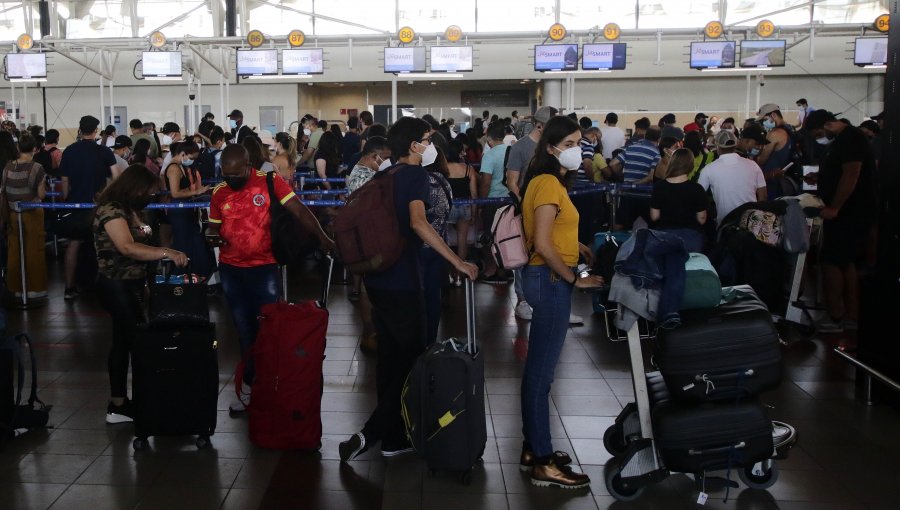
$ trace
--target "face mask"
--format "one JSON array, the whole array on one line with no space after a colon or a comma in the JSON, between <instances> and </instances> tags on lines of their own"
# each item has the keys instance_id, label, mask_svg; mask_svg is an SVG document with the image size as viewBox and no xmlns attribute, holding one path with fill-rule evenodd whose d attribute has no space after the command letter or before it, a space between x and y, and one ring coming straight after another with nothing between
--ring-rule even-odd
<instances>
[{"instance_id":1,"label":"face mask","mask_svg":"<svg viewBox=\"0 0 900 510\"><path fill-rule=\"evenodd\" d=\"M194 161L195 160L188 158L186 158L182 160L182 165L186 167L192 165Z\"/></svg>"},{"instance_id":2,"label":"face mask","mask_svg":"<svg viewBox=\"0 0 900 510\"><path fill-rule=\"evenodd\" d=\"M382 171L387 169L388 168L392 165L390 159L386 159L382 161L382 162L378 167L378 171Z\"/></svg>"},{"instance_id":3,"label":"face mask","mask_svg":"<svg viewBox=\"0 0 900 510\"><path fill-rule=\"evenodd\" d=\"M123 154L122 158L128 160L131 156L132 154L130 150L126 150Z\"/></svg>"},{"instance_id":4,"label":"face mask","mask_svg":"<svg viewBox=\"0 0 900 510\"><path fill-rule=\"evenodd\" d=\"M250 177L246 176L223 176L223 179L226 183L232 190L237 191L243 188L247 183Z\"/></svg>"},{"instance_id":5,"label":"face mask","mask_svg":"<svg viewBox=\"0 0 900 510\"><path fill-rule=\"evenodd\" d=\"M760 149L759 148L755 148L751 150L749 154L751 157L755 157L760 153Z\"/></svg>"},{"instance_id":6,"label":"face mask","mask_svg":"<svg viewBox=\"0 0 900 510\"><path fill-rule=\"evenodd\" d=\"M557 158L562 166L568 170L573 171L577 170L582 165L581 151L580 147L573 147L563 150L562 150L555 146L553 147L561 152Z\"/></svg>"},{"instance_id":7,"label":"face mask","mask_svg":"<svg viewBox=\"0 0 900 510\"><path fill-rule=\"evenodd\" d=\"M766 130L770 130L776 127L776 126L775 122L770 119L765 119L762 124L763 126Z\"/></svg>"},{"instance_id":8,"label":"face mask","mask_svg":"<svg viewBox=\"0 0 900 510\"><path fill-rule=\"evenodd\" d=\"M167 135L163 135L160 139L161 144L164 145L170 145L173 141L171 137Z\"/></svg>"},{"instance_id":9,"label":"face mask","mask_svg":"<svg viewBox=\"0 0 900 510\"><path fill-rule=\"evenodd\" d=\"M436 159L437 155L437 149L433 144L425 145L417 142L418 145L422 145L426 147L424 152L420 154L422 158L421 166L425 167L433 164Z\"/></svg>"},{"instance_id":10,"label":"face mask","mask_svg":"<svg viewBox=\"0 0 900 510\"><path fill-rule=\"evenodd\" d=\"M826 136L822 136L824 137L817 138L816 141L818 144L826 146L831 144L832 142L833 141Z\"/></svg>"},{"instance_id":11,"label":"face mask","mask_svg":"<svg viewBox=\"0 0 900 510\"><path fill-rule=\"evenodd\" d=\"M237 121L233 119L229 119L229 125L231 129L236 129L237 127Z\"/></svg>"},{"instance_id":12,"label":"face mask","mask_svg":"<svg viewBox=\"0 0 900 510\"><path fill-rule=\"evenodd\" d=\"M304 128L303 131L304 135L309 136L311 135L312 131L308 128Z\"/></svg>"},{"instance_id":13,"label":"face mask","mask_svg":"<svg viewBox=\"0 0 900 510\"><path fill-rule=\"evenodd\" d=\"M706 125L707 124L707 120L703 119L698 122L698 125L702 127Z\"/></svg>"}]
</instances>

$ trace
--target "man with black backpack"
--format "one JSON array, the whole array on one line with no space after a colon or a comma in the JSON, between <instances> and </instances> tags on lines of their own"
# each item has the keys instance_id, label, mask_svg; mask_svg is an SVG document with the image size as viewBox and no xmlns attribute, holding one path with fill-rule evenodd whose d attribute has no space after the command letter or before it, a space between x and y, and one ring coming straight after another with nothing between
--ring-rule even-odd
<instances>
[{"instance_id":1,"label":"man with black backpack","mask_svg":"<svg viewBox=\"0 0 900 510\"><path fill-rule=\"evenodd\" d=\"M49 129L46 134L43 145L39 151L33 156L33 161L41 165L49 176L56 177L58 173L59 166L62 158L62 153L57 146L59 139L59 132L55 129Z\"/></svg>"},{"instance_id":2,"label":"man with black backpack","mask_svg":"<svg viewBox=\"0 0 900 510\"><path fill-rule=\"evenodd\" d=\"M209 131L209 138L210 146L203 149L200 154L197 161L197 167L202 179L207 180L217 179L221 174L221 162L220 164L221 153L225 146L225 134L223 128L215 126Z\"/></svg>"}]
</instances>

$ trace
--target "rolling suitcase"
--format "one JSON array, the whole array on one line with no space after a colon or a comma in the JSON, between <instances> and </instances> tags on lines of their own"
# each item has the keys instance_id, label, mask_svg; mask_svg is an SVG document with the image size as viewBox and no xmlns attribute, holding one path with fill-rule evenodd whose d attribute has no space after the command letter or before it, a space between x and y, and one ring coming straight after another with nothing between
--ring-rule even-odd
<instances>
[{"instance_id":1,"label":"rolling suitcase","mask_svg":"<svg viewBox=\"0 0 900 510\"><path fill-rule=\"evenodd\" d=\"M254 362L254 379L252 386L250 403L247 407L250 441L261 448L288 450L310 450L320 448L322 435L321 400L323 389L323 365L329 314L326 307L334 260L330 257L322 300L299 303L278 302L264 305L260 311L258 335L250 353ZM243 364L237 370L235 388L242 388Z\"/></svg>"},{"instance_id":2,"label":"rolling suitcase","mask_svg":"<svg viewBox=\"0 0 900 510\"><path fill-rule=\"evenodd\" d=\"M780 341L770 313L748 285L733 288L740 296L735 300L710 309L689 310L681 312L682 325L676 329L658 331L658 340L654 358L674 399L678 400L709 401L751 396L776 387L780 383L782 372Z\"/></svg>"},{"instance_id":3,"label":"rolling suitcase","mask_svg":"<svg viewBox=\"0 0 900 510\"><path fill-rule=\"evenodd\" d=\"M690 473L701 473L711 470L748 467L771 458L774 452L773 427L761 403L756 400L748 400L738 403L726 402L701 404L666 402L657 404L652 411L653 429L657 446L666 468L671 471Z\"/></svg>"},{"instance_id":4,"label":"rolling suitcase","mask_svg":"<svg viewBox=\"0 0 900 510\"><path fill-rule=\"evenodd\" d=\"M458 472L463 483L468 484L471 480L471 470L483 455L487 439L484 404L484 359L477 345L475 328L474 283L465 279L466 301L467 342L463 343L453 338L432 344L415 362L402 391L402 411L408 437L420 456L424 458L430 471L445 470Z\"/></svg>"},{"instance_id":5,"label":"rolling suitcase","mask_svg":"<svg viewBox=\"0 0 900 510\"><path fill-rule=\"evenodd\" d=\"M135 438L133 444L135 451L146 448L148 436L177 435L197 435L197 447L201 449L210 447L210 436L214 433L216 426L218 392L219 388L217 350L214 325L209 324L202 326L153 328L143 326L139 328L132 349L133 395Z\"/></svg>"}]
</instances>

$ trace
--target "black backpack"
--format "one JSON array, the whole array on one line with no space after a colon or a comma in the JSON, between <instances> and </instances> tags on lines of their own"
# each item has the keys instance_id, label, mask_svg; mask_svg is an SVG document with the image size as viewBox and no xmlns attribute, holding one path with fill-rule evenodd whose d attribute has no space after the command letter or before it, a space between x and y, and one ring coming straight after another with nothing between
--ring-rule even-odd
<instances>
[{"instance_id":1,"label":"black backpack","mask_svg":"<svg viewBox=\"0 0 900 510\"><path fill-rule=\"evenodd\" d=\"M212 180L218 178L216 166L216 155L220 153L221 149L208 148L203 150L194 165L203 180Z\"/></svg>"},{"instance_id":2,"label":"black backpack","mask_svg":"<svg viewBox=\"0 0 900 510\"><path fill-rule=\"evenodd\" d=\"M275 190L274 181L276 177L275 172L268 172L266 177L270 203L271 227L272 246L273 254L278 264L286 265L300 262L319 248L320 244L318 239L312 232L308 232L285 206L279 202Z\"/></svg>"},{"instance_id":3,"label":"black backpack","mask_svg":"<svg viewBox=\"0 0 900 510\"><path fill-rule=\"evenodd\" d=\"M33 162L40 164L47 175L55 177L56 175L56 169L53 168L52 157L53 152L60 149L53 147L48 150L41 148L33 157Z\"/></svg>"},{"instance_id":4,"label":"black backpack","mask_svg":"<svg viewBox=\"0 0 900 510\"><path fill-rule=\"evenodd\" d=\"M49 417L50 406L46 406L37 396L37 369L33 346L27 334L22 333L12 337L0 336L0 446L8 439L19 435L21 430L46 427ZM22 342L27 346L31 364L31 392L26 404L22 404L22 395L25 382Z\"/></svg>"}]
</instances>

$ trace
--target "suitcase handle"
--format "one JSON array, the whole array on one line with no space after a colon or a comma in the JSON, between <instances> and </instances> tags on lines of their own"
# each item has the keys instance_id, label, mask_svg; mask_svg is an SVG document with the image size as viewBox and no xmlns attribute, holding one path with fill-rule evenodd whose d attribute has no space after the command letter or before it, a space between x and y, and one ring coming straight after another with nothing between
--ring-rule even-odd
<instances>
[{"instance_id":1,"label":"suitcase handle","mask_svg":"<svg viewBox=\"0 0 900 510\"><path fill-rule=\"evenodd\" d=\"M742 441L738 443L733 445L714 448L704 449L689 449L688 454L692 456L697 456L715 454L726 453L732 450L732 449L736 450L746 448L746 443Z\"/></svg>"},{"instance_id":2,"label":"suitcase handle","mask_svg":"<svg viewBox=\"0 0 900 510\"><path fill-rule=\"evenodd\" d=\"M475 312L474 281L464 277L465 287L466 320L467 330L467 348L470 355L475 356L477 349L477 343L475 319Z\"/></svg>"},{"instance_id":3,"label":"suitcase handle","mask_svg":"<svg viewBox=\"0 0 900 510\"><path fill-rule=\"evenodd\" d=\"M327 304L329 296L333 270L335 261L334 257L330 253L325 255L328 261L328 268L322 292L322 297L319 303L321 307L327 309ZM285 302L289 302L288 297L287 272L287 265L280 265L282 284L282 297Z\"/></svg>"}]
</instances>

